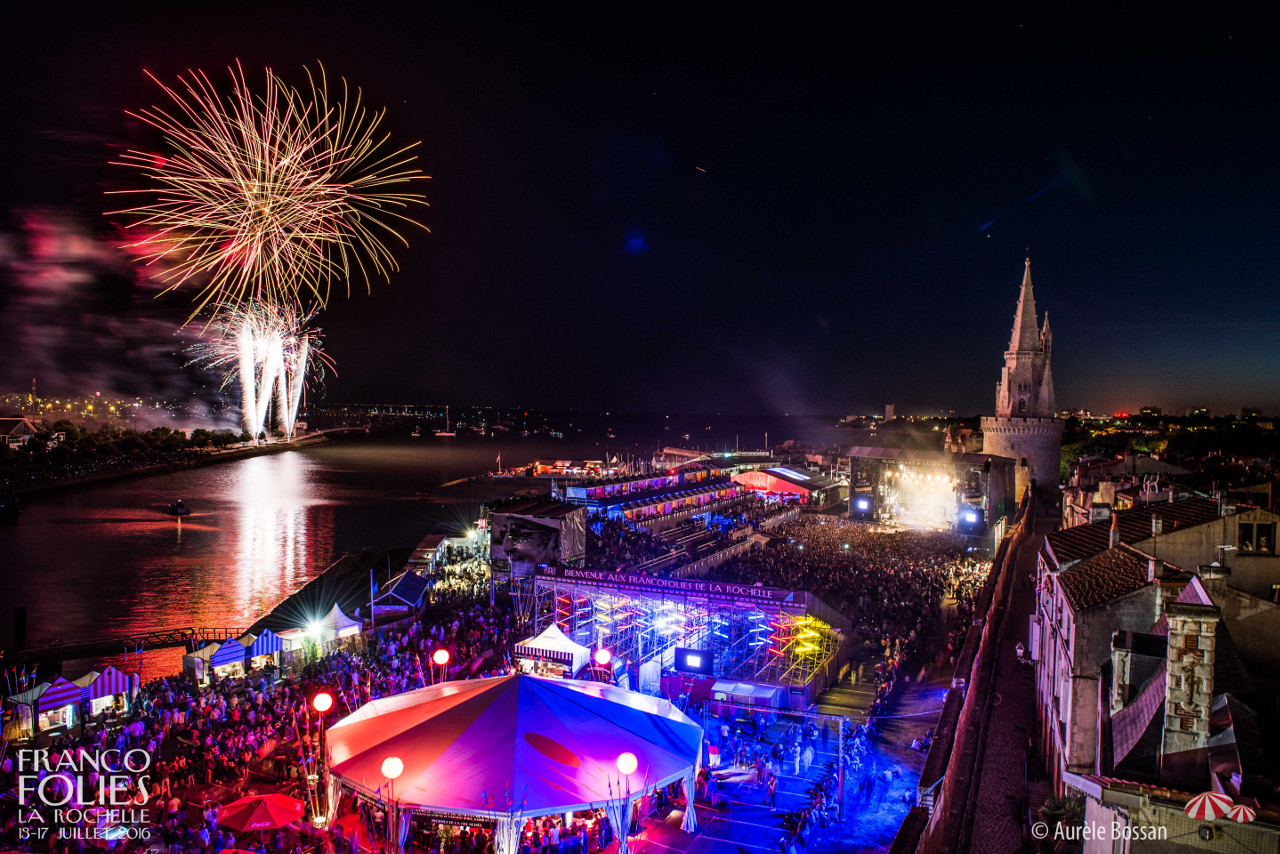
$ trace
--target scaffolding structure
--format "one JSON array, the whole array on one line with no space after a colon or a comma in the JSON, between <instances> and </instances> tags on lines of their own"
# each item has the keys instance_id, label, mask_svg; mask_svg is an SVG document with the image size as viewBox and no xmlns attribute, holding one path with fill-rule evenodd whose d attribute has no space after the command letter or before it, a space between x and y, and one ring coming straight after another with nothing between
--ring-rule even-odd
<instances>
[{"instance_id":1,"label":"scaffolding structure","mask_svg":"<svg viewBox=\"0 0 1280 854\"><path fill-rule=\"evenodd\" d=\"M653 594L537 578L525 580L517 592L518 611L529 616L533 630L540 630L552 621L578 643L611 651L614 660L638 666L657 661L664 673L674 669L676 648L696 649L711 654L714 677L787 686L805 686L840 650L843 635L831 625L810 613L804 604L793 608L771 607L756 601Z\"/></svg>"}]
</instances>

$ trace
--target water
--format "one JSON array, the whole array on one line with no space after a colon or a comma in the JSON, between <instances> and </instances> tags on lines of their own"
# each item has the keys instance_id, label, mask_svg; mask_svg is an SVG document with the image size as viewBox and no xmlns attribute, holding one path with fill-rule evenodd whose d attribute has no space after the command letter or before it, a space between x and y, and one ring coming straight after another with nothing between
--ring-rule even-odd
<instances>
[{"instance_id":1,"label":"water","mask_svg":"<svg viewBox=\"0 0 1280 854\"><path fill-rule=\"evenodd\" d=\"M587 424L563 425L567 438L520 437L439 439L429 434L415 440L405 430L64 493L27 504L18 523L0 527L0 638L7 647L12 637L12 605L28 605L28 642L85 640L170 628L210 626L244 629L347 552L414 546L427 532L470 527L479 512L479 496L443 506L415 498L416 491L495 469L499 452L507 469L540 458L596 459L628 453L647 458L657 446L672 445L724 448L760 446L766 428L773 444L787 439L838 441L839 435L820 421L661 416L601 417ZM144 676L178 670L177 649L142 656ZM171 501L181 498L193 511L180 521L163 512ZM64 671L74 678L88 665ZM747 429L760 436L743 442Z\"/></svg>"}]
</instances>

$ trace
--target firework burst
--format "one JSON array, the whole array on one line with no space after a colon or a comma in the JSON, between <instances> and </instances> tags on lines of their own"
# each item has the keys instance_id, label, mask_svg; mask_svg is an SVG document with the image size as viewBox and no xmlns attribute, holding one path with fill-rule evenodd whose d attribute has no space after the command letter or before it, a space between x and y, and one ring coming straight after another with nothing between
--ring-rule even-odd
<instances>
[{"instance_id":1,"label":"firework burst","mask_svg":"<svg viewBox=\"0 0 1280 854\"><path fill-rule=\"evenodd\" d=\"M258 303L250 305L245 304L223 311L210 325L213 338L192 348L193 361L221 377L223 389L238 383L241 390L241 416L244 429L256 437L271 425L272 403L274 398L274 424L291 439L294 433L296 418L309 377L313 384L322 381L326 367L332 369L332 363L323 352L321 330L310 326L316 312L303 313L288 305L281 307Z\"/></svg>"},{"instance_id":2,"label":"firework burst","mask_svg":"<svg viewBox=\"0 0 1280 854\"><path fill-rule=\"evenodd\" d=\"M324 307L335 282L349 289L350 279L361 278L368 289L374 277L386 278L398 267L386 241L406 242L397 227L417 224L408 214L426 198L412 191L413 182L427 178L415 164L414 146L393 149L381 127L386 112L368 110L359 91L342 80L340 97L331 94L322 66L315 75L307 68L308 86L294 89L268 68L263 89L256 93L237 63L229 94L223 95L204 72L192 71L173 88L153 77L171 103L130 114L164 134L164 149L155 151L128 150L117 162L139 170L148 186L121 192L138 197L138 205L116 212L143 237L130 246L140 260L161 267L160 277L170 290L188 284L199 287L196 312L210 303L225 309L250 304L280 305L313 298Z\"/></svg>"}]
</instances>

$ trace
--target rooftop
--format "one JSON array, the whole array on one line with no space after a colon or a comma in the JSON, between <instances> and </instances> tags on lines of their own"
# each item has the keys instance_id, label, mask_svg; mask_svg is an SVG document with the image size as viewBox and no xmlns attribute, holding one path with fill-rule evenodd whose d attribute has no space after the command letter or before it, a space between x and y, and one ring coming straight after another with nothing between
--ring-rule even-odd
<instances>
[{"instance_id":1,"label":"rooftop","mask_svg":"<svg viewBox=\"0 0 1280 854\"><path fill-rule=\"evenodd\" d=\"M519 501L494 508L493 513L498 514L507 514L527 516L538 518L563 518L582 510L582 506L544 499L531 499L526 501Z\"/></svg>"},{"instance_id":2,"label":"rooftop","mask_svg":"<svg viewBox=\"0 0 1280 854\"><path fill-rule=\"evenodd\" d=\"M1138 590L1147 585L1150 556L1127 545L1120 545L1104 551L1094 557L1060 573L1056 576L1072 609L1077 612L1100 605ZM1158 562L1157 573L1162 574L1179 569L1163 562Z\"/></svg>"},{"instance_id":3,"label":"rooftop","mask_svg":"<svg viewBox=\"0 0 1280 854\"><path fill-rule=\"evenodd\" d=\"M997 466L1013 465L1013 460L988 454L974 453L959 453L901 448L887 448L863 446L855 446L848 449L845 456L857 459L887 460L918 463L950 464L960 466L984 466L988 461Z\"/></svg>"},{"instance_id":4,"label":"rooftop","mask_svg":"<svg viewBox=\"0 0 1280 854\"><path fill-rule=\"evenodd\" d=\"M1161 518L1163 535L1218 520L1220 513L1218 502L1208 498L1194 497L1172 502L1144 506L1114 513L1110 519L1060 530L1049 534L1046 539L1046 548L1059 566L1100 554L1108 549L1110 540L1110 529L1114 519L1118 529L1120 542L1131 545L1152 538L1152 517Z\"/></svg>"}]
</instances>

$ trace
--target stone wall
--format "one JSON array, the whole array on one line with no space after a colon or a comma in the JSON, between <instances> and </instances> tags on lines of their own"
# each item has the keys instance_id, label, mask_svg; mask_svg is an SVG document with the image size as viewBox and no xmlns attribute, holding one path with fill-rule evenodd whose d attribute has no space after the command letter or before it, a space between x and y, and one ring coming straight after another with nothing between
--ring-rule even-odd
<instances>
[{"instance_id":1,"label":"stone wall","mask_svg":"<svg viewBox=\"0 0 1280 854\"><path fill-rule=\"evenodd\" d=\"M1017 462L1026 458L1029 468L1018 468L1015 500L1020 501L1030 485L1029 480L1034 479L1039 487L1047 489L1057 486L1060 476L1061 437L1064 423L1056 418L1015 418L983 417L982 425L984 439L983 454L1011 458Z\"/></svg>"}]
</instances>

